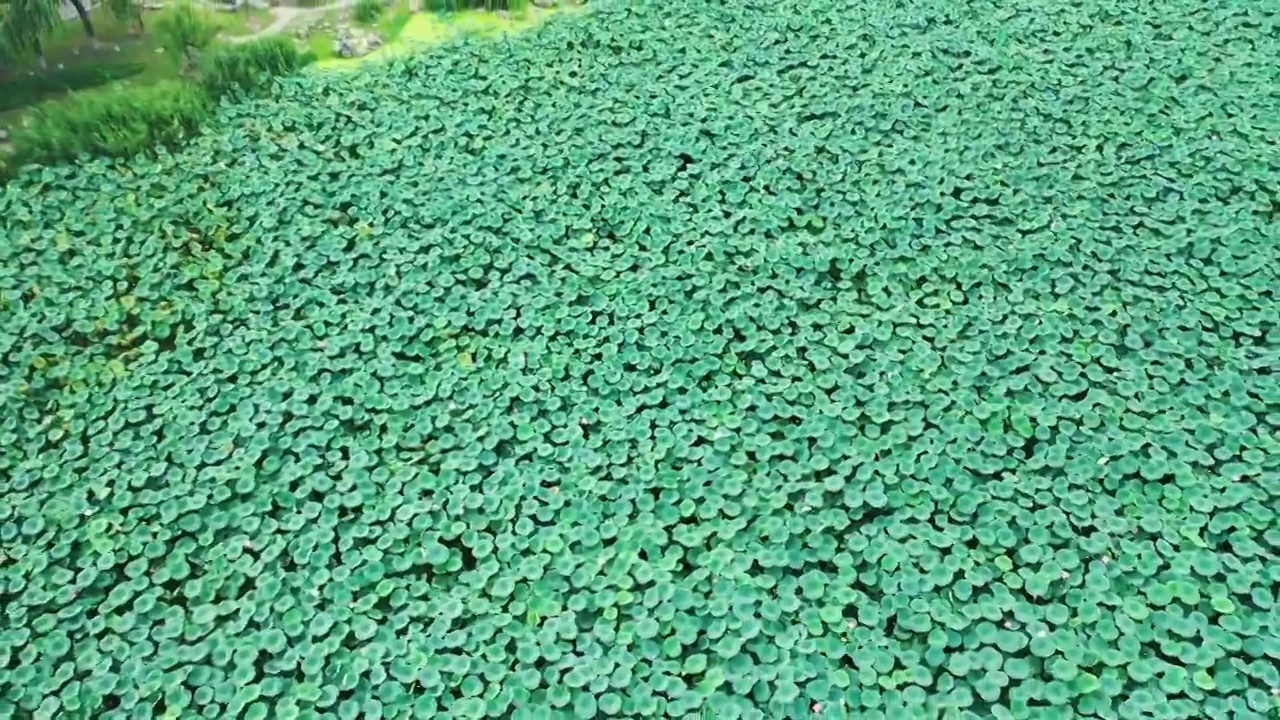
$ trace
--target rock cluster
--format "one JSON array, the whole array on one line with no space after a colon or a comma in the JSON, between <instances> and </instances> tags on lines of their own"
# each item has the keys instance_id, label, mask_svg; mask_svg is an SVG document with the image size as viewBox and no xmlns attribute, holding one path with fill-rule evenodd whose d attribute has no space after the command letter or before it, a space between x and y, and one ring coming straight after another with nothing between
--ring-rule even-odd
<instances>
[{"instance_id":1,"label":"rock cluster","mask_svg":"<svg viewBox=\"0 0 1280 720\"><path fill-rule=\"evenodd\" d=\"M328 34L334 37L333 50L336 55L345 58L361 57L383 46L383 39L376 31L350 25L342 22L336 23L325 20L319 20L317 22L297 27L293 32L298 41L304 42L315 34Z\"/></svg>"},{"instance_id":2,"label":"rock cluster","mask_svg":"<svg viewBox=\"0 0 1280 720\"><path fill-rule=\"evenodd\" d=\"M340 57L347 58L361 57L381 47L383 43L381 36L376 32L348 26L340 26L336 35L333 48L335 53Z\"/></svg>"},{"instance_id":3,"label":"rock cluster","mask_svg":"<svg viewBox=\"0 0 1280 720\"><path fill-rule=\"evenodd\" d=\"M293 31L296 38L300 41L305 41L317 33L327 33L336 34L335 24L329 21L322 19L318 19L313 22L301 24L295 27Z\"/></svg>"}]
</instances>

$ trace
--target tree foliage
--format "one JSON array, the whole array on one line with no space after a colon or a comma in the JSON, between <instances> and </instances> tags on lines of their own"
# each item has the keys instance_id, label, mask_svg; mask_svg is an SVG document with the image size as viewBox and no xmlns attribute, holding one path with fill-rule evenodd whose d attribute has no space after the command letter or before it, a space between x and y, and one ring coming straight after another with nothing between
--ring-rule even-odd
<instances>
[{"instance_id":1,"label":"tree foliage","mask_svg":"<svg viewBox=\"0 0 1280 720\"><path fill-rule=\"evenodd\" d=\"M52 29L56 28L61 21L55 0L5 0L0 5L0 21L2 28L5 49L10 56L19 56L33 53L39 55L43 55L43 39Z\"/></svg>"},{"instance_id":2,"label":"tree foliage","mask_svg":"<svg viewBox=\"0 0 1280 720\"><path fill-rule=\"evenodd\" d=\"M161 37L167 52L189 64L196 63L196 53L209 46L217 35L218 28L206 12L189 3L181 3L155 23L154 31Z\"/></svg>"}]
</instances>

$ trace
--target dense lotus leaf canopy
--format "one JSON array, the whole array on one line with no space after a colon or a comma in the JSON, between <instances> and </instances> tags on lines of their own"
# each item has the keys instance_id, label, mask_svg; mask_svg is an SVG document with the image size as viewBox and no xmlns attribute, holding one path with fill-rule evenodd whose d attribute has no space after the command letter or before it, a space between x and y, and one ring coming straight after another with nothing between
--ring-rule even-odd
<instances>
[{"instance_id":1,"label":"dense lotus leaf canopy","mask_svg":"<svg viewBox=\"0 0 1280 720\"><path fill-rule=\"evenodd\" d=\"M353 74L311 74L283 81L271 97L223 106L219 126L170 155L29 171L0 191L0 658L0 716L46 718L680 717L706 709L730 718L798 708L865 718L1272 718L1280 705L1280 359L1280 6L1266 0L692 1L607 6L515 38L456 44Z\"/></svg>"}]
</instances>

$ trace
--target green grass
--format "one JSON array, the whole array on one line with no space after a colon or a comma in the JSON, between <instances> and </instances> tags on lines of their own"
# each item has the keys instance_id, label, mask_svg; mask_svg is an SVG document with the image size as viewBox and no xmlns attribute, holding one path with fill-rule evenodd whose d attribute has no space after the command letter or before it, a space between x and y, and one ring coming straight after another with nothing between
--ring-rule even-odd
<instances>
[{"instance_id":1,"label":"green grass","mask_svg":"<svg viewBox=\"0 0 1280 720\"><path fill-rule=\"evenodd\" d=\"M160 42L151 31L168 10L146 13L143 18L147 32L138 35L133 21L118 19L103 7L90 12L100 47L91 45L78 18L68 21L48 39L46 55L49 70L41 71L33 58L17 66L16 72L57 72L60 64L69 69L88 64L130 67L129 75L95 88L80 88L79 92L92 92L125 84L143 86L178 77L179 65L170 54L156 52ZM555 11L543 11L532 8L513 10L507 19L481 10L467 10L447 15L408 12L407 6L397 5L384 11L375 26L384 39L384 47L364 58L350 59L337 57L333 50L334 36L329 33L315 33L304 42L323 68L352 67L366 60L390 57L411 51L414 47L436 44L462 36L491 36L531 28ZM230 37L252 34L271 23L269 10L254 9L249 12L207 12L208 19L219 27L221 36ZM20 126L29 114L30 106L0 110L0 129ZM46 94L41 100L54 99L63 93L54 91ZM331 23L338 19L337 11L325 15ZM123 71L104 75L125 75Z\"/></svg>"},{"instance_id":2,"label":"green grass","mask_svg":"<svg viewBox=\"0 0 1280 720\"><path fill-rule=\"evenodd\" d=\"M251 8L247 12L243 10L238 10L234 12L214 12L213 16L220 29L220 35L231 37L249 35L259 32L271 24L273 17L269 9Z\"/></svg>"},{"instance_id":3,"label":"green grass","mask_svg":"<svg viewBox=\"0 0 1280 720\"><path fill-rule=\"evenodd\" d=\"M129 63L114 63L87 65L79 64L61 69L54 69L34 75L20 73L5 82L4 93L0 94L0 112L25 108L47 98L120 80L140 74L147 66L139 62Z\"/></svg>"},{"instance_id":4,"label":"green grass","mask_svg":"<svg viewBox=\"0 0 1280 720\"><path fill-rule=\"evenodd\" d=\"M402 10L394 13L384 13L377 24L378 31L383 38L384 42L391 42L398 39L414 15L406 10Z\"/></svg>"},{"instance_id":5,"label":"green grass","mask_svg":"<svg viewBox=\"0 0 1280 720\"><path fill-rule=\"evenodd\" d=\"M308 37L305 44L312 54L314 54L317 61L326 61L336 57L333 48L333 35L326 33L316 33Z\"/></svg>"},{"instance_id":6,"label":"green grass","mask_svg":"<svg viewBox=\"0 0 1280 720\"><path fill-rule=\"evenodd\" d=\"M554 14L576 12L585 6L575 5L548 10L527 6L520 10L513 10L505 18L494 13L481 10L466 10L455 13L443 14L425 12L416 14L398 13L380 23L385 43L382 48L361 58L340 58L331 53L332 36L324 34L325 54L317 54L318 67L325 69L349 69L365 62L399 56L420 48L438 44L462 37L492 37L527 30L537 26Z\"/></svg>"},{"instance_id":7,"label":"green grass","mask_svg":"<svg viewBox=\"0 0 1280 720\"><path fill-rule=\"evenodd\" d=\"M105 8L99 7L90 11L90 17L95 29L95 35L100 47L95 48L85 33L83 25L77 17L69 20L53 31L45 41L45 57L49 68L55 68L59 64L70 66L76 64L114 62L123 54L138 58L143 53L153 53L160 42L153 32L155 26L170 10L147 12L142 16L146 32L140 33L132 20L118 18ZM272 16L269 10L253 9L249 13L208 11L205 15L210 22L218 26L222 36L235 36L251 34L270 24ZM40 66L36 57L26 57L15 63L15 71L38 70ZM168 68L164 67L161 76L169 76ZM151 65L166 66L170 63L147 63ZM114 49L118 44L120 51Z\"/></svg>"},{"instance_id":8,"label":"green grass","mask_svg":"<svg viewBox=\"0 0 1280 720\"><path fill-rule=\"evenodd\" d=\"M89 39L79 18L73 17L51 32L44 42L46 58L51 68L58 63L86 62L86 53L100 55L114 51L109 47L95 51L91 49ZM136 24L129 20L118 18L103 6L89 11L90 19L94 27L96 39L105 45L119 45L145 43L148 37L136 35ZM35 57L29 57L19 62L17 66L22 69L30 69L39 66ZM143 16L144 24L152 19L155 15L147 14Z\"/></svg>"},{"instance_id":9,"label":"green grass","mask_svg":"<svg viewBox=\"0 0 1280 720\"><path fill-rule=\"evenodd\" d=\"M121 68L121 73L104 70L103 77L124 73L122 68L131 68L127 78L122 78L106 84L111 87L123 84L147 85L178 76L178 66L171 57L154 52L159 44L158 39L149 34L135 35L132 22L116 18L102 7L91 12L99 47L91 45L79 20L74 18L52 33L46 44L46 69L41 69L36 58L27 58L15 64L14 73L30 83L43 74L52 75L94 65ZM10 108L0 113L0 127L11 128L19 126L30 111L29 107ZM42 95L41 101L55 99L62 94L55 92ZM144 16L144 22L153 22L158 16L158 12ZM105 86L83 88L80 92L93 92ZM3 92L11 92L8 86Z\"/></svg>"},{"instance_id":10,"label":"green grass","mask_svg":"<svg viewBox=\"0 0 1280 720\"><path fill-rule=\"evenodd\" d=\"M80 93L93 93L125 85L144 86L179 77L179 64L170 54L156 51L162 43L154 31L156 25L171 9L143 14L145 32L139 33L133 20L116 18L107 8L99 7L89 12L99 46L92 45L78 17L67 21L50 35L46 42L46 69L41 69L36 58L26 58L15 64L15 82L32 82L45 73L52 80L56 73L72 73L87 65L108 66L101 74L108 82L100 86L75 88ZM231 37L252 34L271 23L271 11L256 8L247 12L206 12L208 20L219 27L221 35ZM0 113L0 128L12 129L21 125L29 115L33 105L22 107L9 107ZM54 90L39 97L42 102L60 97L63 93ZM0 90L8 95L17 91L7 82Z\"/></svg>"},{"instance_id":11,"label":"green grass","mask_svg":"<svg viewBox=\"0 0 1280 720\"><path fill-rule=\"evenodd\" d=\"M405 8L392 8L384 12L375 26L384 41L384 47L397 43L404 33L416 16ZM328 67L357 63L364 58L349 59L337 56L333 50L335 36L329 32L317 32L308 37L305 43L307 47L315 56L317 61ZM337 14L328 14L325 19L330 22L337 22ZM380 50L366 57L372 57L382 55Z\"/></svg>"}]
</instances>

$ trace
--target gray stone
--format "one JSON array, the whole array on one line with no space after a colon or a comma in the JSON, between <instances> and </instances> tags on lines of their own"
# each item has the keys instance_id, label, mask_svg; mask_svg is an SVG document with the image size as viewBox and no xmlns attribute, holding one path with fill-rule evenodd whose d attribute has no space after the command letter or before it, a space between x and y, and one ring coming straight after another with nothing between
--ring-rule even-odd
<instances>
[{"instance_id":1,"label":"gray stone","mask_svg":"<svg viewBox=\"0 0 1280 720\"><path fill-rule=\"evenodd\" d=\"M382 46L383 40L376 32L366 31L346 25L340 25L337 30L333 47L335 54L345 58L355 58L362 57Z\"/></svg>"}]
</instances>

